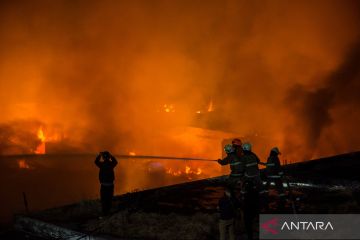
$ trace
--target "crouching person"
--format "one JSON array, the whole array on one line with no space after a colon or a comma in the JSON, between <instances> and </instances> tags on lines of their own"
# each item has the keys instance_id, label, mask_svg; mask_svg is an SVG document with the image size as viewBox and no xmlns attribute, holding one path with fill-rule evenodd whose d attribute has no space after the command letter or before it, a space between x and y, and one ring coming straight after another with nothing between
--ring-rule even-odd
<instances>
[{"instance_id":1,"label":"crouching person","mask_svg":"<svg viewBox=\"0 0 360 240\"><path fill-rule=\"evenodd\" d=\"M102 207L102 212L104 216L108 215L111 209L113 196L114 192L114 182L115 178L114 173L114 169L118 162L117 161L113 155L112 155L107 151L103 152L100 152L97 156L95 160L95 164L100 168L99 175L99 180L101 185L100 192L101 201ZM100 161L102 157L103 161Z\"/></svg>"},{"instance_id":2,"label":"crouching person","mask_svg":"<svg viewBox=\"0 0 360 240\"><path fill-rule=\"evenodd\" d=\"M236 210L234 205L235 205L232 199L231 193L229 189L225 189L224 195L219 201L218 209L220 213L219 228L220 236L220 240L225 240L227 235L227 231L230 240L235 240L235 210Z\"/></svg>"}]
</instances>

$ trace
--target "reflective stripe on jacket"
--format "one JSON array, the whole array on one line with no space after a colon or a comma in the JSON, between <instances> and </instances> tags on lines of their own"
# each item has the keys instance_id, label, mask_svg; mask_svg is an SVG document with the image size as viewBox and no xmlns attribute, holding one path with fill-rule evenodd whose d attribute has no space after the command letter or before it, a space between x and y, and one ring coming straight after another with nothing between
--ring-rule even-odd
<instances>
[{"instance_id":1,"label":"reflective stripe on jacket","mask_svg":"<svg viewBox=\"0 0 360 240\"><path fill-rule=\"evenodd\" d=\"M230 175L235 177L239 177L243 176L244 168L243 162L241 160L236 154L237 153L230 153L223 159L218 162L222 165L226 165L228 164L230 165L231 173Z\"/></svg>"},{"instance_id":2,"label":"reflective stripe on jacket","mask_svg":"<svg viewBox=\"0 0 360 240\"><path fill-rule=\"evenodd\" d=\"M268 177L271 176L276 176L280 174L281 168L280 161L277 155L270 155L267 160L266 167L266 173Z\"/></svg>"},{"instance_id":3,"label":"reflective stripe on jacket","mask_svg":"<svg viewBox=\"0 0 360 240\"><path fill-rule=\"evenodd\" d=\"M258 177L260 174L259 167L258 169L258 164L260 161L258 157L253 152L249 151L244 151L244 155L241 157L241 161L244 163L245 167L245 177L247 178L251 178Z\"/></svg>"}]
</instances>

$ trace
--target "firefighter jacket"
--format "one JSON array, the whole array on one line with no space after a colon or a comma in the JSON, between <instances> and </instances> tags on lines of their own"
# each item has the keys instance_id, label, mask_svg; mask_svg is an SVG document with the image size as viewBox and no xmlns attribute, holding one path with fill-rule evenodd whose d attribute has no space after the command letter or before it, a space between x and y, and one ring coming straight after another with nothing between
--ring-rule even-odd
<instances>
[{"instance_id":1,"label":"firefighter jacket","mask_svg":"<svg viewBox=\"0 0 360 240\"><path fill-rule=\"evenodd\" d=\"M279 178L281 177L282 173L281 168L280 161L277 154L272 154L268 157L266 165L266 173L268 177Z\"/></svg>"},{"instance_id":2,"label":"firefighter jacket","mask_svg":"<svg viewBox=\"0 0 360 240\"><path fill-rule=\"evenodd\" d=\"M225 165L229 164L230 166L231 172L230 177L231 177L243 178L244 168L243 164L240 159L237 155L236 153L230 153L223 159L218 161L221 165Z\"/></svg>"},{"instance_id":3,"label":"firefighter jacket","mask_svg":"<svg viewBox=\"0 0 360 240\"><path fill-rule=\"evenodd\" d=\"M244 153L240 160L243 163L244 167L244 175L245 179L259 178L260 176L260 172L258 166L258 165L260 162L259 157L258 159L257 155L250 151L244 151Z\"/></svg>"}]
</instances>

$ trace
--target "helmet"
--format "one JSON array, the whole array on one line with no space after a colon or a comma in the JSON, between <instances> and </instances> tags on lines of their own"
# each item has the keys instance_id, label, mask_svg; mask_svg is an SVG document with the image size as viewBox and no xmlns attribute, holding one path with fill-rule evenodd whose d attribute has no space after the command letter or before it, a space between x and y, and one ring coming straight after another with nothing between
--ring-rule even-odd
<instances>
[{"instance_id":1,"label":"helmet","mask_svg":"<svg viewBox=\"0 0 360 240\"><path fill-rule=\"evenodd\" d=\"M253 146L249 143L244 143L242 146L243 150L246 151L251 151L252 147Z\"/></svg>"},{"instance_id":2,"label":"helmet","mask_svg":"<svg viewBox=\"0 0 360 240\"><path fill-rule=\"evenodd\" d=\"M278 154L281 154L278 147L273 147L271 150L271 152L274 152Z\"/></svg>"},{"instance_id":3,"label":"helmet","mask_svg":"<svg viewBox=\"0 0 360 240\"><path fill-rule=\"evenodd\" d=\"M237 138L236 138L232 140L232 144L236 146L241 146L242 144L241 140Z\"/></svg>"},{"instance_id":4,"label":"helmet","mask_svg":"<svg viewBox=\"0 0 360 240\"><path fill-rule=\"evenodd\" d=\"M235 152L235 151L234 147L230 144L226 144L228 145L225 145L224 150L227 154L229 154Z\"/></svg>"}]
</instances>

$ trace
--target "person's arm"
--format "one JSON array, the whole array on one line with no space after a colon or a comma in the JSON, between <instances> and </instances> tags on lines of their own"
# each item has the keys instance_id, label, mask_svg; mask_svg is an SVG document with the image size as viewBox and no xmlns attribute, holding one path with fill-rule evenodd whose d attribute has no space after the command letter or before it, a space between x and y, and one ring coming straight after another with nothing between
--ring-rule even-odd
<instances>
[{"instance_id":1,"label":"person's arm","mask_svg":"<svg viewBox=\"0 0 360 240\"><path fill-rule=\"evenodd\" d=\"M95 161L96 167L97 165L100 169L101 165L101 161L100 163L101 156L100 152L96 157Z\"/></svg>"},{"instance_id":2,"label":"person's arm","mask_svg":"<svg viewBox=\"0 0 360 240\"><path fill-rule=\"evenodd\" d=\"M114 156L112 155L110 155L111 163L112 161L112 166L115 167L118 163L118 162Z\"/></svg>"},{"instance_id":3,"label":"person's arm","mask_svg":"<svg viewBox=\"0 0 360 240\"><path fill-rule=\"evenodd\" d=\"M228 155L223 159L218 159L218 163L221 165L226 165L230 163L230 159L231 159L229 155Z\"/></svg>"},{"instance_id":4,"label":"person's arm","mask_svg":"<svg viewBox=\"0 0 360 240\"><path fill-rule=\"evenodd\" d=\"M266 166L266 163L260 161L259 157L254 153L253 153L256 158L258 164L261 165Z\"/></svg>"},{"instance_id":5,"label":"person's arm","mask_svg":"<svg viewBox=\"0 0 360 240\"><path fill-rule=\"evenodd\" d=\"M263 162L260 162L259 158L258 160L258 164L261 165L266 166L267 164Z\"/></svg>"}]
</instances>

